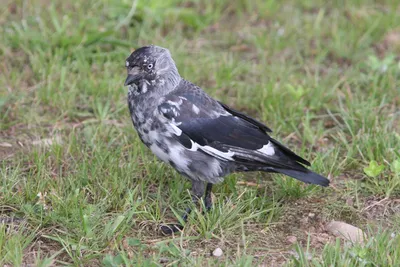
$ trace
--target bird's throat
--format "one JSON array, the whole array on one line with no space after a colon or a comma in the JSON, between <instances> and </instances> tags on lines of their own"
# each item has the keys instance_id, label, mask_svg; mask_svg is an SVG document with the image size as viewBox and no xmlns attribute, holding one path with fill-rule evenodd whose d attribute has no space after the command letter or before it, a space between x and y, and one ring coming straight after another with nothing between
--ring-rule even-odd
<instances>
[{"instance_id":1,"label":"bird's throat","mask_svg":"<svg viewBox=\"0 0 400 267\"><path fill-rule=\"evenodd\" d=\"M128 87L128 94L129 96L133 95L131 96L136 96L140 94L140 91L138 85L137 85L133 83L134 84L130 84Z\"/></svg>"}]
</instances>

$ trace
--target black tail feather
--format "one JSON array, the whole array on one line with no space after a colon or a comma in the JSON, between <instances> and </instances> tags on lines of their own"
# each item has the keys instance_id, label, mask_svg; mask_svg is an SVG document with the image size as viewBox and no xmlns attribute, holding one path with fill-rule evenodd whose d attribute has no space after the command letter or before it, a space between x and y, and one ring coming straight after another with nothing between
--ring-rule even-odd
<instances>
[{"instance_id":1,"label":"black tail feather","mask_svg":"<svg viewBox=\"0 0 400 267\"><path fill-rule=\"evenodd\" d=\"M286 169L281 169L273 168L276 172L281 173L294 178L303 182L311 184L316 184L322 186L329 186L330 181L326 178L320 175L309 170L302 171Z\"/></svg>"}]
</instances>

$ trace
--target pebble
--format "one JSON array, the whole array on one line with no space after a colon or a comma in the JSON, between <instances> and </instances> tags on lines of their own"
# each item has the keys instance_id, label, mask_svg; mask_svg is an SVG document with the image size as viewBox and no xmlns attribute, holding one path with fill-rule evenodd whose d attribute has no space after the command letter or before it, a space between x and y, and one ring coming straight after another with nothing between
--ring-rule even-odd
<instances>
[{"instance_id":1,"label":"pebble","mask_svg":"<svg viewBox=\"0 0 400 267\"><path fill-rule=\"evenodd\" d=\"M223 252L221 248L216 248L213 252L213 256L217 257L221 257L223 254Z\"/></svg>"},{"instance_id":2,"label":"pebble","mask_svg":"<svg viewBox=\"0 0 400 267\"><path fill-rule=\"evenodd\" d=\"M341 221L332 221L326 226L326 230L336 236L341 237L353 243L362 243L364 240L364 232L359 228Z\"/></svg>"}]
</instances>

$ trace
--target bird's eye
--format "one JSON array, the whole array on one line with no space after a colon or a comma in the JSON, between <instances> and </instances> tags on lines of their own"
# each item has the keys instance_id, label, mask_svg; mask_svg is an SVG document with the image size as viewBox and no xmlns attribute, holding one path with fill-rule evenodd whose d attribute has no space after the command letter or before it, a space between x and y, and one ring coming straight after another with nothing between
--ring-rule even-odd
<instances>
[{"instance_id":1,"label":"bird's eye","mask_svg":"<svg viewBox=\"0 0 400 267\"><path fill-rule=\"evenodd\" d=\"M153 67L153 63L152 65L151 63L147 65L148 70L149 69L152 69Z\"/></svg>"}]
</instances>

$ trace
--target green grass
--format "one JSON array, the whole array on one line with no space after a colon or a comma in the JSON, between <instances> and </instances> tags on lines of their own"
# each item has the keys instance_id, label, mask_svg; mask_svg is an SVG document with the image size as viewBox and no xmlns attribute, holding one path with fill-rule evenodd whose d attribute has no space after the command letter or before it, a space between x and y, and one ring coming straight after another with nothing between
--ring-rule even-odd
<instances>
[{"instance_id":1,"label":"green grass","mask_svg":"<svg viewBox=\"0 0 400 267\"><path fill-rule=\"evenodd\" d=\"M323 249L320 257L315 257L310 250L312 250L308 242L306 249L297 246L296 249L297 253L293 260L290 262L289 266L394 266L400 261L400 251L398 250L400 235L386 231L371 231L369 234L368 240L364 245L350 243L344 244L337 238L335 243L325 245Z\"/></svg>"},{"instance_id":2,"label":"green grass","mask_svg":"<svg viewBox=\"0 0 400 267\"><path fill-rule=\"evenodd\" d=\"M304 0L268 1L221 0L215 1L115 1L6 1L0 9L0 222L0 265L33 264L39 266L64 265L91 266L155 266L162 265L251 266L258 264L301 266L392 266L399 261L400 135L400 67L398 55L400 51L400 19L395 1L347 1L340 3ZM182 233L171 237L161 236L157 230L160 223L175 222L190 202L190 183L170 168L158 162L140 142L132 126L126 103L125 60L132 50L148 43L169 48L183 77L201 86L212 96L267 123L274 131L273 136L313 163L313 170L330 177L333 187L326 189L302 184L290 178L259 173L230 175L223 183L214 187L214 209L203 215L200 207L192 213ZM322 227L331 220L342 220L366 230L369 234L365 243L353 245L331 239L322 246L314 239L327 235ZM224 255L218 259L210 254L217 247L222 248ZM287 236L297 236L297 244L287 244Z\"/></svg>"}]
</instances>

